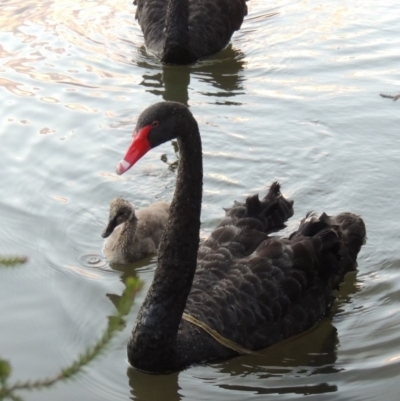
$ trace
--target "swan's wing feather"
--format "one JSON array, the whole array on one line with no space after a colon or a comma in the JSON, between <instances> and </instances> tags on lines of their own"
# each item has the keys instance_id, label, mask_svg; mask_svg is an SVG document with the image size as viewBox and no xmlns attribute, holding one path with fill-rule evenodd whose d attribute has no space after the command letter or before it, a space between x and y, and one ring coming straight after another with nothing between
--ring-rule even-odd
<instances>
[{"instance_id":1,"label":"swan's wing feather","mask_svg":"<svg viewBox=\"0 0 400 401\"><path fill-rule=\"evenodd\" d=\"M243 226L249 224L253 229L255 223L251 219L258 221L261 226L257 229L264 232L269 233L277 230L283 227L285 222L293 215L293 201L287 199L281 194L279 182L274 182L270 187L268 192L264 198L260 200L258 195L254 195L247 198L244 204L235 201L233 207L225 209L226 215L224 219L219 226L236 225Z\"/></svg>"},{"instance_id":2,"label":"swan's wing feather","mask_svg":"<svg viewBox=\"0 0 400 401\"><path fill-rule=\"evenodd\" d=\"M345 273L354 267L356 256L365 239L365 227L361 218L352 214L346 213L334 217L309 215L301 223L298 230L287 239L268 238L266 235L257 237L258 245L250 255L242 256L237 251L239 242L243 251L248 245L241 242L246 236L251 234L251 230L238 227L219 227L199 250L199 262L186 308L188 312L208 324L224 336L250 349L259 349L308 329L323 317L333 300L333 291L343 279Z\"/></svg>"},{"instance_id":3,"label":"swan's wing feather","mask_svg":"<svg viewBox=\"0 0 400 401\"><path fill-rule=\"evenodd\" d=\"M162 47L164 39L164 28L167 9L168 2L161 0L136 0L136 12L135 17L138 21L144 36L146 46L153 51L158 53L162 51Z\"/></svg>"},{"instance_id":4,"label":"swan's wing feather","mask_svg":"<svg viewBox=\"0 0 400 401\"><path fill-rule=\"evenodd\" d=\"M234 32L240 28L244 18L247 14L247 6L245 0L191 0L189 3L189 30L191 46L194 53L199 58L215 53L224 48L229 42Z\"/></svg>"},{"instance_id":5,"label":"swan's wing feather","mask_svg":"<svg viewBox=\"0 0 400 401\"><path fill-rule=\"evenodd\" d=\"M198 261L207 260L210 258L218 258L219 252L224 254L228 252L237 258L242 258L249 255L258 247L260 243L268 238L267 234L258 229L260 224L256 219L242 219L247 224L244 226L236 225L238 226L231 225L220 227L213 231L208 239L203 243L198 252ZM252 222L255 228L251 228L252 224Z\"/></svg>"}]
</instances>

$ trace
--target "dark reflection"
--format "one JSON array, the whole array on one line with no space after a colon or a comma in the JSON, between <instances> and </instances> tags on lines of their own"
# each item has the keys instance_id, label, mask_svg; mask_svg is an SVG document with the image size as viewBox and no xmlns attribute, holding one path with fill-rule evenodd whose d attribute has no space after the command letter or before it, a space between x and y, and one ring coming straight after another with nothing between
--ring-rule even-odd
<instances>
[{"instance_id":1,"label":"dark reflection","mask_svg":"<svg viewBox=\"0 0 400 401\"><path fill-rule=\"evenodd\" d=\"M190 66L177 66L163 65L142 52L140 59L136 62L138 66L147 70L143 76L143 80L140 84L145 87L147 91L161 97L165 100L172 101L178 101L188 106L189 100L189 92L190 76L195 75L199 81L210 85L210 91L203 91L202 95L222 98L220 103L239 104L232 101L223 100L223 98L230 98L243 93L243 82L246 77L242 73L245 63L243 53L229 45L228 47L214 56ZM214 87L217 91L213 90Z\"/></svg>"},{"instance_id":2,"label":"dark reflection","mask_svg":"<svg viewBox=\"0 0 400 401\"><path fill-rule=\"evenodd\" d=\"M132 277L137 279L136 269L150 265L153 260L155 260L155 256L150 256L131 264L123 265L113 264L109 264L112 270L122 273L120 278L123 283L125 283L127 278ZM116 307L119 303L121 296L116 294L106 294L110 300ZM133 322L131 322L131 323L133 327Z\"/></svg>"},{"instance_id":3,"label":"dark reflection","mask_svg":"<svg viewBox=\"0 0 400 401\"><path fill-rule=\"evenodd\" d=\"M115 271L122 273L121 277L121 281L125 281L128 277L136 277L136 269L149 266L150 265L154 262L156 261L156 256L152 255L153 256L148 256L136 262L129 264L124 264L126 265L120 264L110 264L110 267Z\"/></svg>"},{"instance_id":4,"label":"dark reflection","mask_svg":"<svg viewBox=\"0 0 400 401\"><path fill-rule=\"evenodd\" d=\"M132 399L136 401L178 401L183 398L179 393L180 388L178 384L178 379L179 373L177 372L167 375L155 375L143 373L133 368L127 368L127 375L131 389Z\"/></svg>"},{"instance_id":5,"label":"dark reflection","mask_svg":"<svg viewBox=\"0 0 400 401\"><path fill-rule=\"evenodd\" d=\"M234 385L230 386L226 386L222 385L221 388L229 390L243 391L250 392L253 394L299 394L303 395L318 394L322 394L327 393L336 392L338 389L336 385L330 385L326 383L319 384L308 386L279 387L254 389L254 387L236 386Z\"/></svg>"},{"instance_id":6,"label":"dark reflection","mask_svg":"<svg viewBox=\"0 0 400 401\"><path fill-rule=\"evenodd\" d=\"M343 305L350 303L355 293L359 291L360 287L356 277L357 275L357 271L353 271L346 275L346 279L342 285L340 290L337 294L337 300L333 306L332 311L332 315L343 310Z\"/></svg>"}]
</instances>

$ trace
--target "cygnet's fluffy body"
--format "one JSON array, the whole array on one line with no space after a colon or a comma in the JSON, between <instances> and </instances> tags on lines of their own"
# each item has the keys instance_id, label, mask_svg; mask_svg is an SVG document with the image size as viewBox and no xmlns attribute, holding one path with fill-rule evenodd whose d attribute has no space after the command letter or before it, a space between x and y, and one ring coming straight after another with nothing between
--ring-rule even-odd
<instances>
[{"instance_id":1,"label":"cygnet's fluffy body","mask_svg":"<svg viewBox=\"0 0 400 401\"><path fill-rule=\"evenodd\" d=\"M132 263L156 252L169 216L169 203L162 201L149 206L149 207L135 211L131 204L127 201L121 198L117 198L110 201L109 222L102 235L106 239L103 250L104 253L110 263L121 264Z\"/></svg>"}]
</instances>

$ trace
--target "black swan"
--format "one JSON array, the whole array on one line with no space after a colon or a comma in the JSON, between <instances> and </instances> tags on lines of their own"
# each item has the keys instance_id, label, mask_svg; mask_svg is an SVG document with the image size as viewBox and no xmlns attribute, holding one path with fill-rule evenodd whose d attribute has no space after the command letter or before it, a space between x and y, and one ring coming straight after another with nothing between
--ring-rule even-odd
<instances>
[{"instance_id":1,"label":"black swan","mask_svg":"<svg viewBox=\"0 0 400 401\"><path fill-rule=\"evenodd\" d=\"M137 6L136 15L144 35L146 47L160 58L162 62L170 64L190 64L202 58L218 52L228 45L234 31L239 30L247 11L246 0L135 0L134 2Z\"/></svg>"},{"instance_id":2,"label":"black swan","mask_svg":"<svg viewBox=\"0 0 400 401\"><path fill-rule=\"evenodd\" d=\"M120 198L115 198L110 202L109 219L108 224L101 236L106 239L103 250L104 253L110 263L123 264L132 263L145 257L156 253L161 239L161 236L166 226L169 214L169 203L163 201L157 202L146 208L135 211L132 205L124 199Z\"/></svg>"},{"instance_id":3,"label":"black swan","mask_svg":"<svg viewBox=\"0 0 400 401\"><path fill-rule=\"evenodd\" d=\"M138 315L128 346L128 359L133 366L146 372L161 373L180 369L193 363L208 361L217 358L228 358L239 354L236 349L222 345L200 327L187 321L190 315L227 339L248 350L257 350L309 329L324 317L333 301L333 293L349 270L355 267L357 254L365 240L365 225L359 216L349 213L343 213L333 217L323 214L319 217L310 213L303 219L298 230L285 239L268 237L267 233L280 227L293 212L292 203L282 196L278 182L272 185L266 197L260 201L257 195L248 198L244 204L235 203L222 222L199 248L200 215L202 198L202 146L197 122L187 107L176 102L160 102L141 112L134 132L132 142L123 158L116 167L116 172L121 175L140 159L150 149L177 137L180 153L175 193L170 208L170 216L158 250L158 264L152 284Z\"/></svg>"}]
</instances>

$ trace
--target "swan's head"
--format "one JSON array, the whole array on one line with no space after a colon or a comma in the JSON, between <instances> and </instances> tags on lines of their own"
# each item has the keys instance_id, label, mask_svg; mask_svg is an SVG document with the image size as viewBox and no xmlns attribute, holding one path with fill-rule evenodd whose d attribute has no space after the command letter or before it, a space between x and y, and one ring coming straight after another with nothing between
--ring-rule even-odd
<instances>
[{"instance_id":1,"label":"swan's head","mask_svg":"<svg viewBox=\"0 0 400 401\"><path fill-rule=\"evenodd\" d=\"M129 220L131 221L135 221L137 220L134 209L131 204L127 201L121 198L115 198L110 202L109 217L108 225L103 232L102 235L103 238L106 238L111 235L111 234L117 226L124 223Z\"/></svg>"},{"instance_id":2,"label":"swan's head","mask_svg":"<svg viewBox=\"0 0 400 401\"><path fill-rule=\"evenodd\" d=\"M188 108L183 104L175 102L161 102L153 105L144 110L140 115L132 135L132 141L123 158L116 167L116 172L119 176L130 168L151 149L161 144L177 137L182 130L185 130L185 124L188 120L195 121Z\"/></svg>"}]
</instances>

